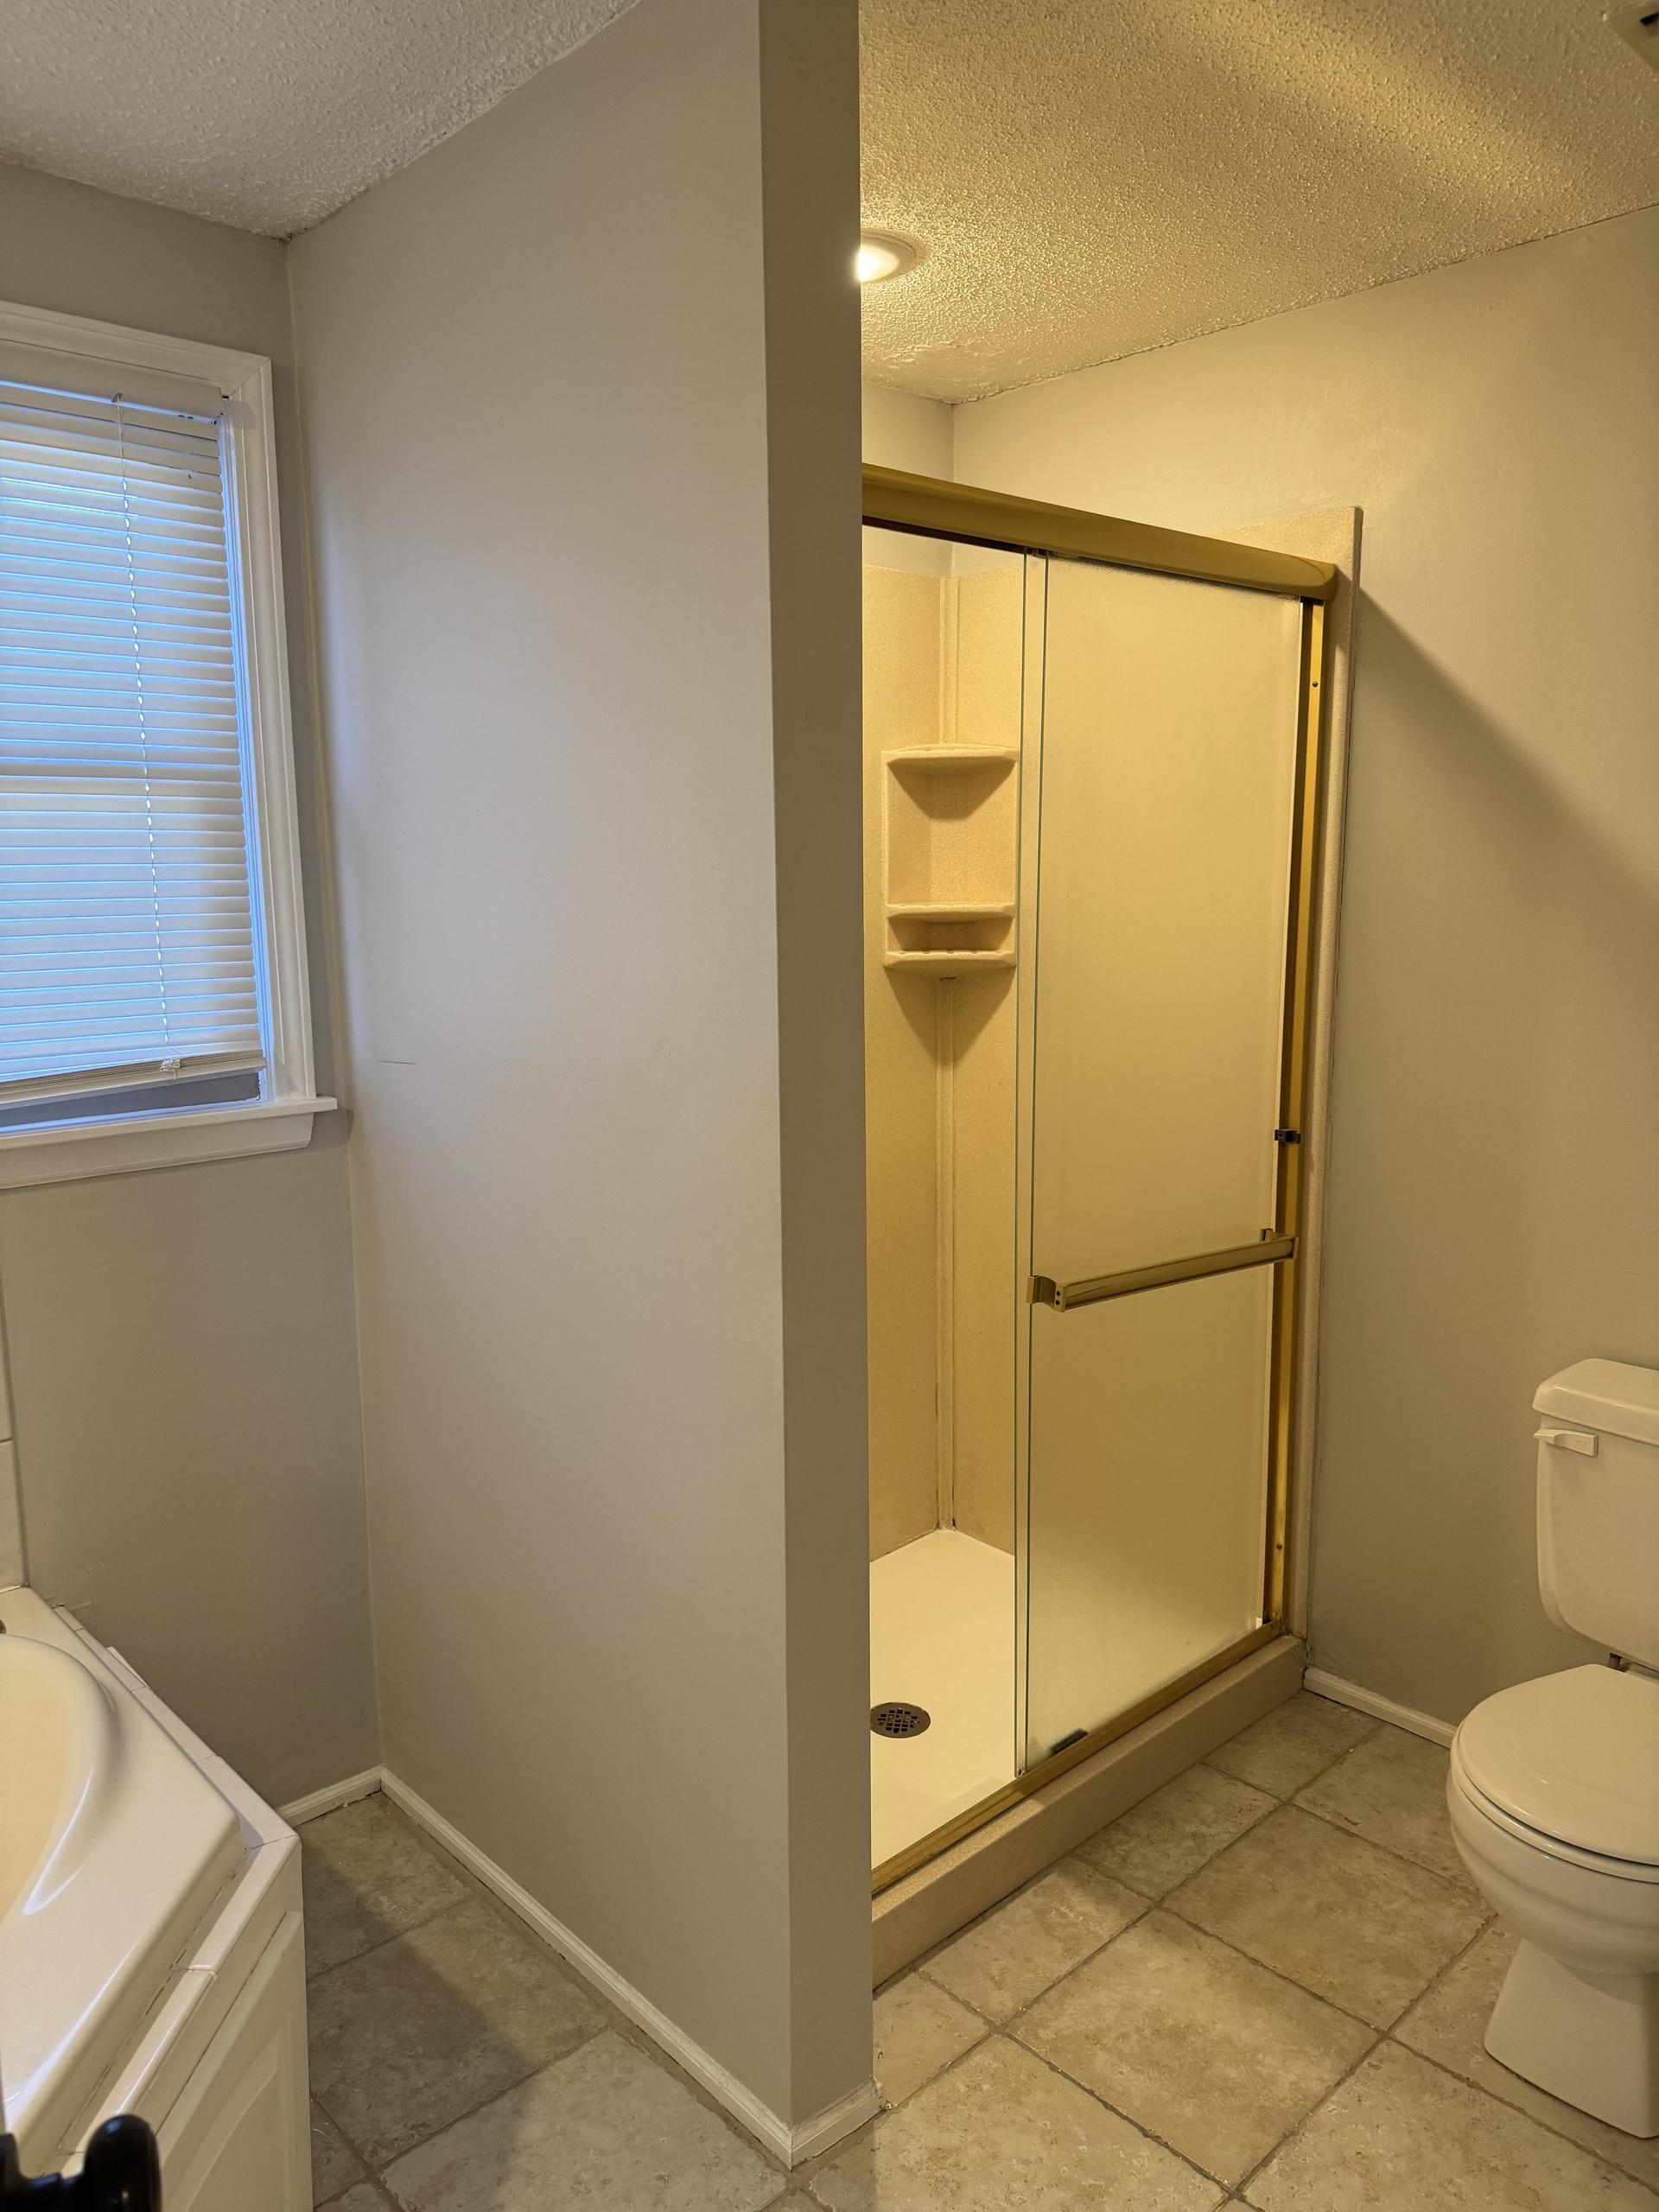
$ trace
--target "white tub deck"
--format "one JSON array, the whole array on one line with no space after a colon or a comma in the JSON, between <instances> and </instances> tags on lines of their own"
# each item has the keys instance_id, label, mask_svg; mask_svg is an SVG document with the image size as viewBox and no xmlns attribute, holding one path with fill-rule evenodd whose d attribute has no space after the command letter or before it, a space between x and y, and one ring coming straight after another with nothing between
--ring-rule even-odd
<instances>
[{"instance_id":1,"label":"white tub deck","mask_svg":"<svg viewBox=\"0 0 1659 2212\"><path fill-rule=\"evenodd\" d=\"M247 1866L248 1845L232 1806L86 1641L31 1590L0 1591L0 1738L7 1770L0 1808L0 2052L5 2126L16 2136L26 2169L51 2156L162 1996L184 1948Z\"/></svg>"}]
</instances>

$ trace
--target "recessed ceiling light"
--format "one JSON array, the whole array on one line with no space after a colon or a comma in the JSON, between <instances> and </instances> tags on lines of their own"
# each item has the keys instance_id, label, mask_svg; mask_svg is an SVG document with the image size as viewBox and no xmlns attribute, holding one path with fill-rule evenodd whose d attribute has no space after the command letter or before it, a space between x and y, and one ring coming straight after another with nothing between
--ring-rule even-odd
<instances>
[{"instance_id":1,"label":"recessed ceiling light","mask_svg":"<svg viewBox=\"0 0 1659 2212\"><path fill-rule=\"evenodd\" d=\"M1605 13L1603 19L1623 40L1656 67L1659 67L1659 7L1651 0L1643 0L1643 4L1615 7Z\"/></svg>"},{"instance_id":2,"label":"recessed ceiling light","mask_svg":"<svg viewBox=\"0 0 1659 2212\"><path fill-rule=\"evenodd\" d=\"M860 285L881 281L908 272L917 264L919 251L913 244L895 235L865 230L861 234L854 267Z\"/></svg>"}]
</instances>

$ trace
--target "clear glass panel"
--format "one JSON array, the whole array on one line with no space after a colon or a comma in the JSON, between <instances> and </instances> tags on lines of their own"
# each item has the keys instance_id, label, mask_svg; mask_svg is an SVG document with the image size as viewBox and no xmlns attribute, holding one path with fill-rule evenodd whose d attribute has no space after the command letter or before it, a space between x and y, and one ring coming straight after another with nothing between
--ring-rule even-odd
<instances>
[{"instance_id":1,"label":"clear glass panel","mask_svg":"<svg viewBox=\"0 0 1659 2212\"><path fill-rule=\"evenodd\" d=\"M1068 1738L1098 1727L1231 1645L1261 1624L1263 1584L1272 1269L1265 1268L1178 1284L1063 1313L1032 1311L1028 1652L1026 1762L1036 1763Z\"/></svg>"},{"instance_id":2,"label":"clear glass panel","mask_svg":"<svg viewBox=\"0 0 1659 2212\"><path fill-rule=\"evenodd\" d=\"M1300 604L1268 595L1056 560L1049 564L1042 747L1033 1250L1036 1273L1072 1280L1256 1240L1272 1220L1298 697Z\"/></svg>"},{"instance_id":3,"label":"clear glass panel","mask_svg":"<svg viewBox=\"0 0 1659 2212\"><path fill-rule=\"evenodd\" d=\"M1273 1223L1303 613L1296 601L1053 559L1047 563L1039 768L1029 740L1024 838L1028 870L1036 850L1035 923L1022 942L1023 1192L1031 1272L1068 1282L1258 1241ZM1029 1762L1099 1726L1226 1649L1260 1624L1264 1588L1273 1276L1266 1267L1058 1312L1033 1309L1021 1377L1025 1758Z\"/></svg>"}]
</instances>

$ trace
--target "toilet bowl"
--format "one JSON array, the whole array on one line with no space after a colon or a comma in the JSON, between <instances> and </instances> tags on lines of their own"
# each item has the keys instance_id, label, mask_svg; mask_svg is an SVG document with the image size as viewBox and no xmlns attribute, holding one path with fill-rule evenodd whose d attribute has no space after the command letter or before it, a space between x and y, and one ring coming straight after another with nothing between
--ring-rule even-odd
<instances>
[{"instance_id":1,"label":"toilet bowl","mask_svg":"<svg viewBox=\"0 0 1659 2212\"><path fill-rule=\"evenodd\" d=\"M1659 2134L1659 1679L1646 1674L1587 1665L1522 1684L1487 1700L1466 1718L1453 1739L1447 1795L1454 1840L1473 1880L1521 1941L1484 2037L1488 2052L1512 2071L1607 2123L1640 2138Z\"/></svg>"},{"instance_id":2,"label":"toilet bowl","mask_svg":"<svg viewBox=\"0 0 1659 2212\"><path fill-rule=\"evenodd\" d=\"M1485 2033L1486 2050L1504 2066L1564 2101L1637 2137L1659 2135L1659 1370L1590 1358L1548 1377L1535 1393L1539 1595L1552 1622L1622 1659L1610 1666L1579 1666L1497 1692L1468 1714L1453 1738L1447 1796L1454 1840L1474 1881L1522 1941Z\"/></svg>"}]
</instances>

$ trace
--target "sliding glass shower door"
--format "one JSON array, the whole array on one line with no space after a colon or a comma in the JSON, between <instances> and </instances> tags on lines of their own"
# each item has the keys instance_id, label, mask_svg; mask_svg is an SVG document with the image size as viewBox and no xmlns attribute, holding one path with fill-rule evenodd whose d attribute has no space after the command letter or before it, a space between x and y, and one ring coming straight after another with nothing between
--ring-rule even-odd
<instances>
[{"instance_id":1,"label":"sliding glass shower door","mask_svg":"<svg viewBox=\"0 0 1659 2212\"><path fill-rule=\"evenodd\" d=\"M1292 597L1054 557L1033 557L1030 602L1040 611L1040 713L1027 734L1021 841L1028 893L1020 972L1021 1269L1031 1279L1018 1366L1023 1746L1026 1767L1135 1712L1246 1642L1268 1617L1275 1335L1288 1324L1276 1276L1291 1248L1281 1167L1287 1053L1299 784L1303 762L1304 607Z\"/></svg>"}]
</instances>

